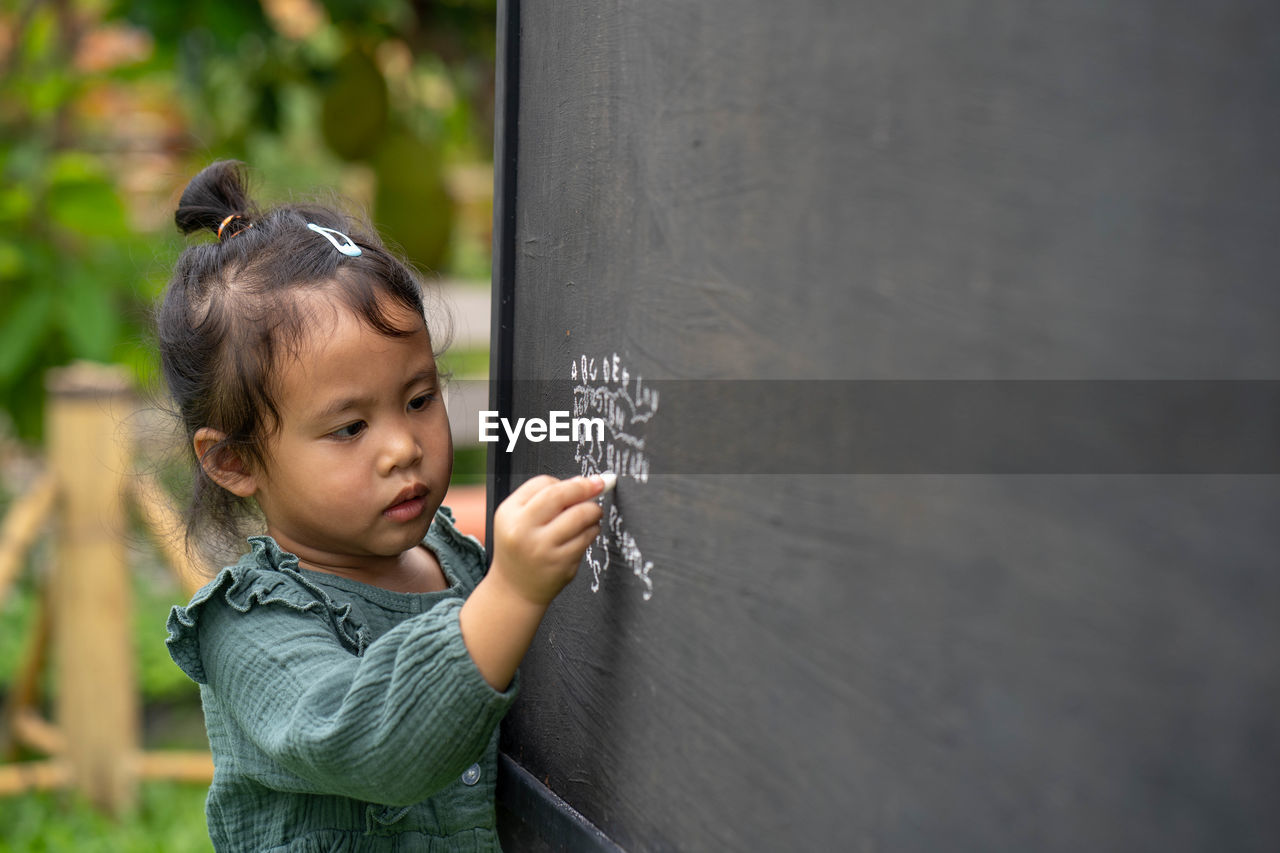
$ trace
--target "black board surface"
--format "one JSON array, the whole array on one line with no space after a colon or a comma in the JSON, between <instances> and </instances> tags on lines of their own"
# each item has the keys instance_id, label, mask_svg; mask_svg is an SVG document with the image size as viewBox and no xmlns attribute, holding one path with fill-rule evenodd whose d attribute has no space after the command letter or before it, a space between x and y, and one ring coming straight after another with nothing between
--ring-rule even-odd
<instances>
[{"instance_id":1,"label":"black board surface","mask_svg":"<svg viewBox=\"0 0 1280 853\"><path fill-rule=\"evenodd\" d=\"M503 727L503 747L525 779L625 850L1280 850L1280 405L1280 5L1263 2L695 2L575 0L551 4L501 3L493 402L506 416L547 418L556 409L609 417L606 439L494 446L493 498L531 476L619 468L625 476L605 503L607 531L548 615L522 670L522 695ZM557 817L546 850L589 846Z\"/></svg>"}]
</instances>

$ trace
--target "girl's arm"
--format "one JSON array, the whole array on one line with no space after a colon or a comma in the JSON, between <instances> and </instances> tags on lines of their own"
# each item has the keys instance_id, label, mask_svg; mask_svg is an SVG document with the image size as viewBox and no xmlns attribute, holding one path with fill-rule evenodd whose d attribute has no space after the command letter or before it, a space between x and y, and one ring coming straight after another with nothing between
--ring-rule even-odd
<instances>
[{"instance_id":1,"label":"girl's arm","mask_svg":"<svg viewBox=\"0 0 1280 853\"><path fill-rule=\"evenodd\" d=\"M205 697L234 723L236 731L224 730L224 736L245 738L258 748L232 750L238 772L278 790L337 795L390 805L407 805L424 799L452 782L484 752L493 731L515 697L513 691L494 691L473 663L458 626L462 601L451 597L397 625L356 656L335 638L331 609L298 606L284 591L265 588L247 599L225 590L203 605L199 614L199 645L204 677L212 691Z\"/></svg>"},{"instance_id":2,"label":"girl's arm","mask_svg":"<svg viewBox=\"0 0 1280 853\"><path fill-rule=\"evenodd\" d=\"M263 764L251 749L236 755L240 771L280 790L333 794L391 805L417 803L453 781L482 754L495 727L515 697L507 688L550 600L572 578L585 547L595 534L601 508L585 500L600 492L600 483L578 478L562 482L544 476L522 485L495 513L495 557L488 573L465 602L452 597L397 625L356 656L335 637L332 614L309 596L290 596L287 589L262 588L224 571L217 588L191 616L198 624L199 679L213 689L208 697L262 753Z\"/></svg>"},{"instance_id":3,"label":"girl's arm","mask_svg":"<svg viewBox=\"0 0 1280 853\"><path fill-rule=\"evenodd\" d=\"M494 517L494 557L489 571L463 605L459 618L463 639L477 669L492 688L505 691L529 647L550 602L572 579L587 547L598 533L602 509L590 499L604 491L601 477L578 477L562 481L543 475L524 482L496 509Z\"/></svg>"}]
</instances>

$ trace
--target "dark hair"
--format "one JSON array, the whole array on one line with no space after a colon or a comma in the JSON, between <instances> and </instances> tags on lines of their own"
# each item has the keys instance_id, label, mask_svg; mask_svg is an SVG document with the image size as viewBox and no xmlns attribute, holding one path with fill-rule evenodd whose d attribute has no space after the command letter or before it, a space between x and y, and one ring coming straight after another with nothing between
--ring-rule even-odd
<instances>
[{"instance_id":1,"label":"dark hair","mask_svg":"<svg viewBox=\"0 0 1280 853\"><path fill-rule=\"evenodd\" d=\"M273 396L273 376L282 354L296 353L313 315L297 297L301 291L324 292L382 334L400 338L416 330L398 328L391 320L387 307L401 306L426 320L421 284L412 268L384 245L372 227L330 206L318 204L284 204L261 212L248 196L246 168L236 161L218 161L198 173L184 190L174 216L178 229L187 235L205 229L219 236L217 241L188 247L179 258L156 315L162 372L183 426L190 458L194 461L194 480L186 522L187 545L211 554L242 547L243 523L254 515L253 506L212 482L195 455L192 441L198 429L211 426L226 436L210 453L234 453L247 464L261 466L265 461L265 441L279 425L280 414ZM342 254L325 236L308 228L309 223L344 233L362 250L357 258Z\"/></svg>"}]
</instances>

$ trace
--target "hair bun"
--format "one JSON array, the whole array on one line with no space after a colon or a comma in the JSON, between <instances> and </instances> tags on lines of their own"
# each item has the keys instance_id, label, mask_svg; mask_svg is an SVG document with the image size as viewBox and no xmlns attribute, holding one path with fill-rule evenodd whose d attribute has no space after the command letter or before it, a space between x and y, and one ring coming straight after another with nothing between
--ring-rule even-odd
<instances>
[{"instance_id":1,"label":"hair bun","mask_svg":"<svg viewBox=\"0 0 1280 853\"><path fill-rule=\"evenodd\" d=\"M184 190L175 213L175 222L181 233L190 234L205 228L216 234L229 217L251 220L254 207L247 194L247 174L243 163L232 160L215 161L196 175Z\"/></svg>"}]
</instances>

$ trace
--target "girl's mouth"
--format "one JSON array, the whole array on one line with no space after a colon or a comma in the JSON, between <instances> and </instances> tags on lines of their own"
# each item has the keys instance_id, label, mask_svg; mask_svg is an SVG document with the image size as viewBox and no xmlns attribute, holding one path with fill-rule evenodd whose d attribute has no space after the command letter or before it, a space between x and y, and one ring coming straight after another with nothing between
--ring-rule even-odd
<instances>
[{"instance_id":1,"label":"girl's mouth","mask_svg":"<svg viewBox=\"0 0 1280 853\"><path fill-rule=\"evenodd\" d=\"M426 500L425 489L417 488L407 491L397 498L397 501L383 511L384 516L395 522L406 522L411 521L419 517L425 508Z\"/></svg>"}]
</instances>

